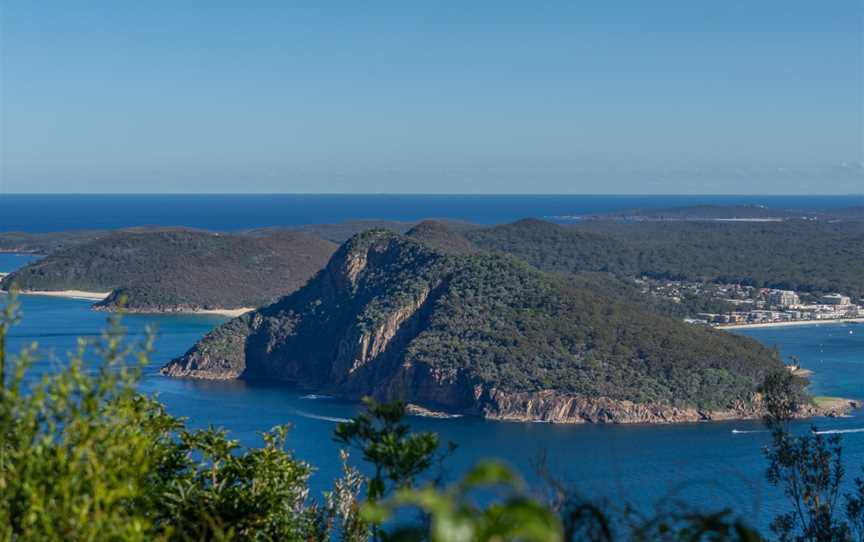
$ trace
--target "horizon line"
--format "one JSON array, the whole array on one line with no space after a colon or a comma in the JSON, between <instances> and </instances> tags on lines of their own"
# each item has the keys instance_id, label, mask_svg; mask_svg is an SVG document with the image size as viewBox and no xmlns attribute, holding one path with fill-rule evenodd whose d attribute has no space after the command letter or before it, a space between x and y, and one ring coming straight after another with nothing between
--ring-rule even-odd
<instances>
[{"instance_id":1,"label":"horizon line","mask_svg":"<svg viewBox=\"0 0 864 542\"><path fill-rule=\"evenodd\" d=\"M547 197L554 196L577 197L667 197L671 196L686 197L848 197L864 197L864 193L811 193L807 194L795 193L637 193L606 193L588 192L582 193L542 192L530 193L508 192L430 193L414 192L7 192L0 193L0 197L7 196L324 196L372 196L379 197L383 196L444 197L483 197L494 196L517 197Z\"/></svg>"}]
</instances>

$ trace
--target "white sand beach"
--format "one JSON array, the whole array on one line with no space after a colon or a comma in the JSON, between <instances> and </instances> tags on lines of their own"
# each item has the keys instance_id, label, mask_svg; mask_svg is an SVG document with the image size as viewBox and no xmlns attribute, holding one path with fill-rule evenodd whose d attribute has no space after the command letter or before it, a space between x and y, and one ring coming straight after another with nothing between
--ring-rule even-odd
<instances>
[{"instance_id":1,"label":"white sand beach","mask_svg":"<svg viewBox=\"0 0 864 542\"><path fill-rule=\"evenodd\" d=\"M22 290L17 293L24 295L55 297L93 301L101 301L108 297L111 292L94 292L78 290L49 291L29 290ZM184 310L150 311L128 310L126 312L137 313L168 314L186 314L217 315L229 317L237 317L256 309L248 306L235 309L190 309ZM0 291L0 294L8 294L4 291Z\"/></svg>"},{"instance_id":2,"label":"white sand beach","mask_svg":"<svg viewBox=\"0 0 864 542\"><path fill-rule=\"evenodd\" d=\"M93 292L77 290L48 291L26 290L22 290L18 293L22 295L32 295L58 297L89 300L96 301L102 301L112 292Z\"/></svg>"},{"instance_id":3,"label":"white sand beach","mask_svg":"<svg viewBox=\"0 0 864 542\"><path fill-rule=\"evenodd\" d=\"M176 315L180 314L197 315L217 315L229 317L236 317L256 309L249 307L243 307L235 309L196 309L185 307L173 307L161 310L156 309L124 308L120 312L131 314L153 314ZM93 307L97 310L113 312L115 308Z\"/></svg>"},{"instance_id":4,"label":"white sand beach","mask_svg":"<svg viewBox=\"0 0 864 542\"><path fill-rule=\"evenodd\" d=\"M799 326L840 324L847 323L864 323L864 318L848 318L846 319L808 320L804 321L773 322L765 323L737 324L731 324L715 326L719 329L736 329L759 328L782 327Z\"/></svg>"},{"instance_id":5,"label":"white sand beach","mask_svg":"<svg viewBox=\"0 0 864 542\"><path fill-rule=\"evenodd\" d=\"M255 310L254 308L244 307L243 308L233 309L201 309L189 311L182 311L180 312L191 314L209 314L226 316L231 317L236 317Z\"/></svg>"}]
</instances>

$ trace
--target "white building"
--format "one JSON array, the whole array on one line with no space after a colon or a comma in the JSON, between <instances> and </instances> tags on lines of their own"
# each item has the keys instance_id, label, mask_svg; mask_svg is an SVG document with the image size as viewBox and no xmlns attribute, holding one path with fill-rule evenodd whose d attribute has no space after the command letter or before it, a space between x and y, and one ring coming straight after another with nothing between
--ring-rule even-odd
<instances>
[{"instance_id":1,"label":"white building","mask_svg":"<svg viewBox=\"0 0 864 542\"><path fill-rule=\"evenodd\" d=\"M829 305L838 305L843 306L851 304L851 298L847 296L842 295L838 293L833 293L822 296L821 300L824 304Z\"/></svg>"},{"instance_id":2,"label":"white building","mask_svg":"<svg viewBox=\"0 0 864 542\"><path fill-rule=\"evenodd\" d=\"M794 291L784 290L771 290L768 294L768 303L775 306L788 307L798 305L800 304L800 298Z\"/></svg>"}]
</instances>

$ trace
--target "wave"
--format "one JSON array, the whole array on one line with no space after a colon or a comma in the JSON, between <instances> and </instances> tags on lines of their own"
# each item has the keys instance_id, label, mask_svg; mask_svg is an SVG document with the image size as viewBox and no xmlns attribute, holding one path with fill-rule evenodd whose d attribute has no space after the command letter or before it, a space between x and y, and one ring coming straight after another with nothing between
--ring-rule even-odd
<instances>
[{"instance_id":1,"label":"wave","mask_svg":"<svg viewBox=\"0 0 864 542\"><path fill-rule=\"evenodd\" d=\"M296 414L302 417L312 419L337 423L347 423L352 420L344 418L338 417L333 417L315 414L299 410L295 410Z\"/></svg>"},{"instance_id":2,"label":"wave","mask_svg":"<svg viewBox=\"0 0 864 542\"><path fill-rule=\"evenodd\" d=\"M864 428L854 428L850 429L834 429L828 430L814 431L813 434L820 435L840 434L859 433L864 433ZM766 433L770 431L766 430L743 430L733 429L731 434L743 434Z\"/></svg>"},{"instance_id":3,"label":"wave","mask_svg":"<svg viewBox=\"0 0 864 542\"><path fill-rule=\"evenodd\" d=\"M850 429L835 429L829 430L815 431L812 433L819 435L841 434L856 433L864 433L864 428L854 428Z\"/></svg>"}]
</instances>

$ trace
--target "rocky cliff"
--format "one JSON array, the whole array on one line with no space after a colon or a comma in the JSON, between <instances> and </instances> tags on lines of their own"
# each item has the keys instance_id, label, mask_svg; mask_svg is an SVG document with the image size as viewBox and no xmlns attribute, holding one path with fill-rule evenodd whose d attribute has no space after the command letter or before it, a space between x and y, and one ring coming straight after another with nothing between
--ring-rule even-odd
<instances>
[{"instance_id":1,"label":"rocky cliff","mask_svg":"<svg viewBox=\"0 0 864 542\"><path fill-rule=\"evenodd\" d=\"M719 417L745 417L758 410L752 395L767 373L783 367L772 352L752 340L727 333L690 326L606 298L509 257L482 253L456 254L387 231L370 231L353 237L336 252L327 265L305 287L275 303L231 321L211 332L189 351L163 368L163 374L181 377L283 381L349 398L371 395L383 400L401 399L426 409L483 416L496 419L618 423L694 421Z\"/></svg>"}]
</instances>

